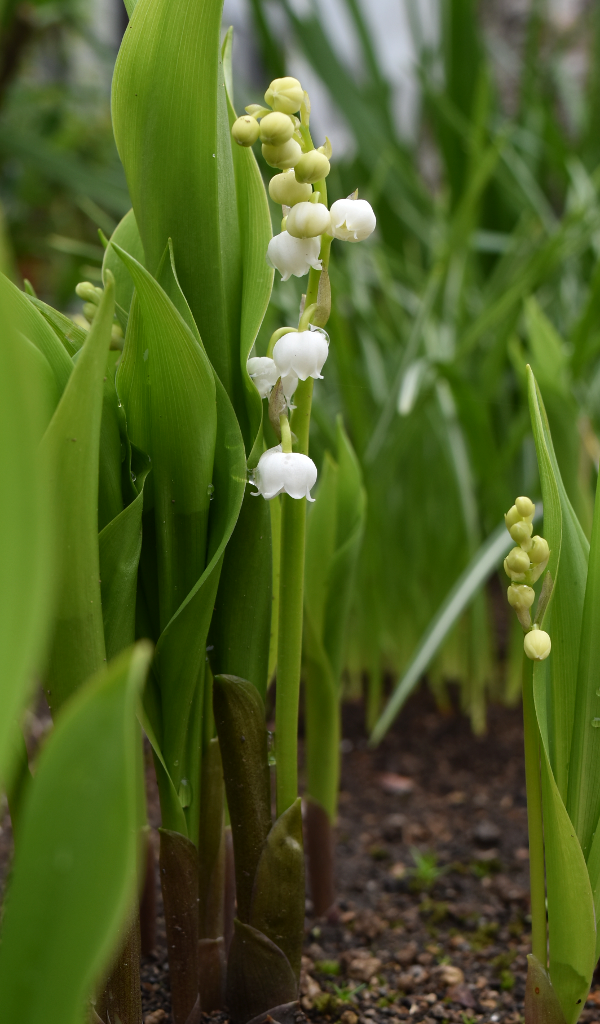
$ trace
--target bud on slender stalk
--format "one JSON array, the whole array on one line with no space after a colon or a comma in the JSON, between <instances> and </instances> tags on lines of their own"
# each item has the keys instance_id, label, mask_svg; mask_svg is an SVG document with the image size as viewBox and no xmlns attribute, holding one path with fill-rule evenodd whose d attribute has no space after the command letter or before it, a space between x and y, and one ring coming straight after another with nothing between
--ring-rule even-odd
<instances>
[{"instance_id":1,"label":"bud on slender stalk","mask_svg":"<svg viewBox=\"0 0 600 1024\"><path fill-rule=\"evenodd\" d=\"M274 146L279 146L283 145L291 139L294 133L294 126L290 117L284 113L278 112L272 112L262 119L260 126L260 136L262 143Z\"/></svg>"},{"instance_id":2,"label":"bud on slender stalk","mask_svg":"<svg viewBox=\"0 0 600 1024\"><path fill-rule=\"evenodd\" d=\"M290 169L274 176L269 183L269 193L272 200L276 203L291 207L302 202L308 202L312 194L312 188L310 184L301 184L297 180L293 169Z\"/></svg>"},{"instance_id":3,"label":"bud on slender stalk","mask_svg":"<svg viewBox=\"0 0 600 1024\"><path fill-rule=\"evenodd\" d=\"M532 539L532 545L528 554L531 562L536 566L548 561L550 553L548 544L546 540L539 536L534 536Z\"/></svg>"},{"instance_id":4,"label":"bud on slender stalk","mask_svg":"<svg viewBox=\"0 0 600 1024\"><path fill-rule=\"evenodd\" d=\"M535 591L529 586L512 583L508 588L507 593L508 603L516 610L527 610L531 608L535 599Z\"/></svg>"},{"instance_id":5,"label":"bud on slender stalk","mask_svg":"<svg viewBox=\"0 0 600 1024\"><path fill-rule=\"evenodd\" d=\"M322 235L330 230L330 215L327 207L320 203L302 202L293 206L287 218L286 230L295 238L310 238Z\"/></svg>"},{"instance_id":6,"label":"bud on slender stalk","mask_svg":"<svg viewBox=\"0 0 600 1024\"><path fill-rule=\"evenodd\" d=\"M330 163L326 156L316 150L312 150L302 155L295 165L295 175L298 182L312 184L324 178L329 174L330 168Z\"/></svg>"},{"instance_id":7,"label":"bud on slender stalk","mask_svg":"<svg viewBox=\"0 0 600 1024\"><path fill-rule=\"evenodd\" d=\"M298 142L295 139L291 138L281 146L276 146L268 144L262 144L262 153L265 160L270 166L281 169L285 169L295 167L301 159L302 151Z\"/></svg>"},{"instance_id":8,"label":"bud on slender stalk","mask_svg":"<svg viewBox=\"0 0 600 1024\"><path fill-rule=\"evenodd\" d=\"M531 545L531 537L533 528L532 523L521 520L513 525L509 531L512 539L525 550L528 550Z\"/></svg>"},{"instance_id":9,"label":"bud on slender stalk","mask_svg":"<svg viewBox=\"0 0 600 1024\"><path fill-rule=\"evenodd\" d=\"M282 112L286 114L294 114L298 112L303 101L304 95L304 91L299 81L295 78L287 76L283 78L279 78L272 81L264 95L266 103L276 111Z\"/></svg>"},{"instance_id":10,"label":"bud on slender stalk","mask_svg":"<svg viewBox=\"0 0 600 1024\"><path fill-rule=\"evenodd\" d=\"M515 506L520 516L524 519L532 519L535 512L535 504L527 497L518 497L515 502Z\"/></svg>"},{"instance_id":11,"label":"bud on slender stalk","mask_svg":"<svg viewBox=\"0 0 600 1024\"><path fill-rule=\"evenodd\" d=\"M529 555L519 547L514 547L509 553L505 560L505 565L510 576L511 573L520 575L526 573L530 567L530 562Z\"/></svg>"},{"instance_id":12,"label":"bud on slender stalk","mask_svg":"<svg viewBox=\"0 0 600 1024\"><path fill-rule=\"evenodd\" d=\"M103 289L96 287L90 282L85 281L76 285L75 290L76 294L87 303L92 303L96 306L99 306L103 293Z\"/></svg>"},{"instance_id":13,"label":"bud on slender stalk","mask_svg":"<svg viewBox=\"0 0 600 1024\"><path fill-rule=\"evenodd\" d=\"M245 147L251 147L258 139L260 131L259 125L254 117L247 115L243 115L234 122L231 129L232 135L238 145Z\"/></svg>"},{"instance_id":14,"label":"bud on slender stalk","mask_svg":"<svg viewBox=\"0 0 600 1024\"><path fill-rule=\"evenodd\" d=\"M532 660L545 660L551 652L551 639L548 633L534 626L532 630L525 635L524 642L524 651L527 657Z\"/></svg>"}]
</instances>

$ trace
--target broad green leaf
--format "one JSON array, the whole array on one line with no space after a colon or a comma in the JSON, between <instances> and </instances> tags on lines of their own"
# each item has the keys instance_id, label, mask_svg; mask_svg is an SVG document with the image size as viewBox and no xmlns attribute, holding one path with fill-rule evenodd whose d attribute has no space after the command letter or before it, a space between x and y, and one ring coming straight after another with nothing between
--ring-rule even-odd
<instances>
[{"instance_id":1,"label":"broad green leaf","mask_svg":"<svg viewBox=\"0 0 600 1024\"><path fill-rule=\"evenodd\" d=\"M600 632L598 626L600 619L600 490L597 491L579 650L579 660L572 745L569 772L568 805L572 820L580 840L584 856L588 858L600 817Z\"/></svg>"},{"instance_id":2,"label":"broad green leaf","mask_svg":"<svg viewBox=\"0 0 600 1024\"><path fill-rule=\"evenodd\" d=\"M185 320L159 285L136 261L119 251L134 277L137 289L117 384L125 408L130 436L152 457L155 497L154 520L158 519L157 539L172 536L160 520L161 502L172 531L176 517L171 497L193 501L208 514L193 525L188 517L176 525L189 532L191 527L207 529L205 547L193 550L178 542L158 557L159 575L171 552L183 581L171 592L172 610L158 640L154 670L161 694L161 723L156 738L176 790L183 777L194 778L199 766L185 763L187 723L196 688L201 685L206 661L206 642L224 552L238 517L246 482L246 471L243 442L233 409L221 382L213 375L191 315L173 272L170 283ZM165 374L150 394L145 375L152 372L150 342ZM215 456L210 476L204 458L211 437ZM148 346L143 340L146 329L142 309L151 316ZM202 397L199 388L206 388L208 399ZM165 617L164 596L160 614ZM147 347L148 360L142 359ZM199 805L194 799L194 814Z\"/></svg>"},{"instance_id":3,"label":"broad green leaf","mask_svg":"<svg viewBox=\"0 0 600 1024\"><path fill-rule=\"evenodd\" d=\"M202 574L205 566L208 524L217 423L215 385L212 370L203 350L162 288L135 259L116 247L136 286L136 304L131 316L117 379L118 395L124 407L130 441L149 455L152 465L158 574L158 588L161 631L165 627Z\"/></svg>"},{"instance_id":4,"label":"broad green leaf","mask_svg":"<svg viewBox=\"0 0 600 1024\"><path fill-rule=\"evenodd\" d=\"M546 867L550 962L550 978L560 1001L567 1024L573 1024L578 1018L587 998L596 962L596 919L592 889L585 861L575 830L563 803L550 766L547 749L544 743L541 757L542 775L544 832Z\"/></svg>"},{"instance_id":5,"label":"broad green leaf","mask_svg":"<svg viewBox=\"0 0 600 1024\"><path fill-rule=\"evenodd\" d=\"M532 372L528 368L528 387L532 424L537 453L544 508L544 534L551 552L548 570L555 584L551 600L543 621L552 638L552 656L544 665L543 671L546 676L545 695L536 694L536 704L543 699L546 709L537 708L538 717L543 716L547 723L548 756L562 800L567 801L569 763L575 712L579 649L589 546L566 493L555 456L548 422L539 390Z\"/></svg>"},{"instance_id":6,"label":"broad green leaf","mask_svg":"<svg viewBox=\"0 0 600 1024\"><path fill-rule=\"evenodd\" d=\"M135 616L138 567L142 541L143 490L139 495L120 512L118 516L105 526L98 538L103 623L107 655L109 659L131 644L135 638Z\"/></svg>"},{"instance_id":7,"label":"broad green leaf","mask_svg":"<svg viewBox=\"0 0 600 1024\"><path fill-rule=\"evenodd\" d=\"M267 247L272 236L271 218L265 186L252 148L238 146L231 138L241 245L242 271L242 297L240 335L240 365L246 397L249 422L249 434L245 439L248 453L253 448L249 468L253 468L262 453L262 426L263 403L254 384L247 374L246 365L268 306L273 286L274 271L266 262ZM236 117L231 84L231 69L233 38L233 29L229 28L223 43L223 63L230 125Z\"/></svg>"},{"instance_id":8,"label":"broad green leaf","mask_svg":"<svg viewBox=\"0 0 600 1024\"><path fill-rule=\"evenodd\" d=\"M98 486L99 454L105 370L110 341L114 307L114 284L107 274L106 287L94 322L42 443L42 455L53 483L52 512L56 556L55 579L55 617L50 660L45 681L48 702L54 712L84 680L106 661L102 616L98 545Z\"/></svg>"},{"instance_id":9,"label":"broad green leaf","mask_svg":"<svg viewBox=\"0 0 600 1024\"><path fill-rule=\"evenodd\" d=\"M551 658L534 665L534 696L542 744L541 762L550 952L550 977L568 1024L576 1022L586 998L595 964L596 922L592 886L576 830L570 818L566 804L571 735L574 719L581 713L575 696L583 598L587 567L587 544L566 495L556 460L544 407L533 373L528 367L528 386L531 415L544 503L544 534L551 548L548 571L554 582L551 598L542 621L552 638Z\"/></svg>"},{"instance_id":10,"label":"broad green leaf","mask_svg":"<svg viewBox=\"0 0 600 1024\"><path fill-rule=\"evenodd\" d=\"M41 374L45 372L39 361L44 357L18 334L10 303L5 300L9 283L3 276L0 280L0 303L3 331L0 347L0 476L3 496L0 505L0 704L0 784L5 783L10 773L14 750L13 739L19 729L21 715L33 690L35 675L40 669L48 634L50 611L50 538L47 509L49 497L48 480L38 456L39 439L45 427L43 382L32 370L32 358Z\"/></svg>"},{"instance_id":11,"label":"broad green leaf","mask_svg":"<svg viewBox=\"0 0 600 1024\"><path fill-rule=\"evenodd\" d=\"M225 553L210 631L210 662L214 673L235 675L248 680L256 686L262 698L266 697L272 606L273 599L272 590L271 524L269 503L252 495L247 486L240 514Z\"/></svg>"},{"instance_id":12,"label":"broad green leaf","mask_svg":"<svg viewBox=\"0 0 600 1024\"><path fill-rule=\"evenodd\" d=\"M113 273L115 280L115 311L120 324L124 332L126 331L128 318L134 291L133 279L112 245L108 245L105 251L103 263L103 274L107 268ZM122 219L113 232L110 241L117 244L126 252L133 257L144 267L145 263L144 252L133 210L130 210Z\"/></svg>"},{"instance_id":13,"label":"broad green leaf","mask_svg":"<svg viewBox=\"0 0 600 1024\"><path fill-rule=\"evenodd\" d=\"M66 706L41 753L33 785L29 788L22 815L19 848L16 855L4 914L0 952L0 1015L3 1020L29 1024L81 1024L86 1002L111 958L122 927L130 913L135 897L138 850L140 742L135 710L150 658L150 646L142 643L99 672Z\"/></svg>"},{"instance_id":14,"label":"broad green leaf","mask_svg":"<svg viewBox=\"0 0 600 1024\"><path fill-rule=\"evenodd\" d=\"M59 393L62 394L72 371L73 365L69 356L52 328L42 315L32 305L28 296L2 275L2 304L12 318L16 328L28 338L45 356L54 374Z\"/></svg>"},{"instance_id":15,"label":"broad green leaf","mask_svg":"<svg viewBox=\"0 0 600 1024\"><path fill-rule=\"evenodd\" d=\"M98 510L98 530L102 531L123 509L122 476L122 446L121 433L124 426L122 412L119 408L115 382L116 367L121 355L120 351L109 351L105 369L99 455Z\"/></svg>"},{"instance_id":16,"label":"broad green leaf","mask_svg":"<svg viewBox=\"0 0 600 1024\"><path fill-rule=\"evenodd\" d=\"M42 315L52 328L68 353L71 357L80 350L87 337L87 330L66 316L45 303L36 297L27 294L28 300Z\"/></svg>"},{"instance_id":17,"label":"broad green leaf","mask_svg":"<svg viewBox=\"0 0 600 1024\"><path fill-rule=\"evenodd\" d=\"M221 0L139 0L119 51L113 80L112 109L116 143L125 171L149 271L156 274L169 238L173 240L181 286L192 311L213 368L229 394L239 419L245 412L245 395L240 365L241 255L232 154L220 55Z\"/></svg>"},{"instance_id":18,"label":"broad green leaf","mask_svg":"<svg viewBox=\"0 0 600 1024\"><path fill-rule=\"evenodd\" d=\"M20 334L22 358L28 365L27 375L32 393L37 395L38 410L42 433L43 433L51 420L59 400L60 394L55 377L48 361L40 349L35 346L25 335Z\"/></svg>"},{"instance_id":19,"label":"broad green leaf","mask_svg":"<svg viewBox=\"0 0 600 1024\"><path fill-rule=\"evenodd\" d=\"M532 368L542 394L552 436L556 459L566 492L581 523L589 537L592 517L590 495L582 489L579 472L581 441L578 425L579 414L569 377L568 353L560 337L535 300L531 298L525 303L525 322L532 355Z\"/></svg>"}]
</instances>

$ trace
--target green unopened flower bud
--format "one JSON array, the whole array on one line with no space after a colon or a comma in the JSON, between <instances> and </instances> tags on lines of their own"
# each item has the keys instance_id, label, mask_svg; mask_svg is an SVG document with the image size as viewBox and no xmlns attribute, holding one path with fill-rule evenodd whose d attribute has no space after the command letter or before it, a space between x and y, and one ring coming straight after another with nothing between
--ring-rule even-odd
<instances>
[{"instance_id":1,"label":"green unopened flower bud","mask_svg":"<svg viewBox=\"0 0 600 1024\"><path fill-rule=\"evenodd\" d=\"M303 89L299 81L295 78L287 76L283 78L279 78L272 81L264 95L266 103L273 108L273 110L287 114L294 114L298 112L302 103L304 95Z\"/></svg>"},{"instance_id":2,"label":"green unopened flower bud","mask_svg":"<svg viewBox=\"0 0 600 1024\"><path fill-rule=\"evenodd\" d=\"M515 506L523 519L531 519L535 512L535 504L527 497L518 497L515 502Z\"/></svg>"},{"instance_id":3,"label":"green unopened flower bud","mask_svg":"<svg viewBox=\"0 0 600 1024\"><path fill-rule=\"evenodd\" d=\"M295 165L295 175L298 182L312 184L324 178L329 174L330 168L330 163L326 156L316 150L312 150L302 155L300 160Z\"/></svg>"},{"instance_id":4,"label":"green unopened flower bud","mask_svg":"<svg viewBox=\"0 0 600 1024\"><path fill-rule=\"evenodd\" d=\"M92 302L87 302L83 304L83 309L82 311L84 316L89 323L92 323L98 311L98 306Z\"/></svg>"},{"instance_id":5,"label":"green unopened flower bud","mask_svg":"<svg viewBox=\"0 0 600 1024\"><path fill-rule=\"evenodd\" d=\"M549 655L551 651L551 638L545 631L535 627L525 635L524 642L524 651L527 657L532 660L545 660Z\"/></svg>"},{"instance_id":6,"label":"green unopened flower bud","mask_svg":"<svg viewBox=\"0 0 600 1024\"><path fill-rule=\"evenodd\" d=\"M530 587L526 585L513 583L508 587L507 596L509 605L517 611L527 610L531 608L535 599L535 591Z\"/></svg>"},{"instance_id":7,"label":"green unopened flower bud","mask_svg":"<svg viewBox=\"0 0 600 1024\"><path fill-rule=\"evenodd\" d=\"M270 166L285 169L295 167L302 155L301 147L295 139L291 138L287 142L280 146L274 146L267 144L263 144L262 149L263 157Z\"/></svg>"},{"instance_id":8,"label":"green unopened flower bud","mask_svg":"<svg viewBox=\"0 0 600 1024\"><path fill-rule=\"evenodd\" d=\"M284 113L278 112L272 112L265 116L260 123L260 137L262 142L274 146L281 146L293 137L294 130L294 126L290 117Z\"/></svg>"},{"instance_id":9,"label":"green unopened flower bud","mask_svg":"<svg viewBox=\"0 0 600 1024\"><path fill-rule=\"evenodd\" d=\"M94 286L91 282L82 282L76 285L75 291L79 298L83 299L86 303L92 303L96 306L99 305L103 292L103 290Z\"/></svg>"},{"instance_id":10,"label":"green unopened flower bud","mask_svg":"<svg viewBox=\"0 0 600 1024\"><path fill-rule=\"evenodd\" d=\"M288 215L286 229L291 236L298 238L309 238L319 236L330 230L330 215L327 207L320 203L303 202L293 206Z\"/></svg>"},{"instance_id":11,"label":"green unopened flower bud","mask_svg":"<svg viewBox=\"0 0 600 1024\"><path fill-rule=\"evenodd\" d=\"M513 505L505 515L505 522L509 533L513 525L514 525L521 520L521 517L516 506L517 505Z\"/></svg>"},{"instance_id":12,"label":"green unopened flower bud","mask_svg":"<svg viewBox=\"0 0 600 1024\"><path fill-rule=\"evenodd\" d=\"M539 536L534 536L532 539L532 545L528 555L531 562L535 565L539 565L546 562L549 558L550 552L548 544L546 540Z\"/></svg>"},{"instance_id":13,"label":"green unopened flower bud","mask_svg":"<svg viewBox=\"0 0 600 1024\"><path fill-rule=\"evenodd\" d=\"M246 147L250 147L257 141L260 131L259 125L255 118L249 115L243 115L234 122L231 130L234 140L241 146Z\"/></svg>"},{"instance_id":14,"label":"green unopened flower bud","mask_svg":"<svg viewBox=\"0 0 600 1024\"><path fill-rule=\"evenodd\" d=\"M531 537L533 528L532 524L523 520L520 520L513 525L509 531L512 539L526 550L527 550L531 544Z\"/></svg>"},{"instance_id":15,"label":"green unopened flower bud","mask_svg":"<svg viewBox=\"0 0 600 1024\"><path fill-rule=\"evenodd\" d=\"M310 198L312 194L312 187L308 184L302 184L297 181L293 169L290 169L274 176L269 183L269 193L273 201L282 205L293 206L301 202L307 202Z\"/></svg>"},{"instance_id":16,"label":"green unopened flower bud","mask_svg":"<svg viewBox=\"0 0 600 1024\"><path fill-rule=\"evenodd\" d=\"M505 560L505 564L511 572L519 575L527 572L530 567L530 562L529 555L519 547L514 547L509 553Z\"/></svg>"}]
</instances>

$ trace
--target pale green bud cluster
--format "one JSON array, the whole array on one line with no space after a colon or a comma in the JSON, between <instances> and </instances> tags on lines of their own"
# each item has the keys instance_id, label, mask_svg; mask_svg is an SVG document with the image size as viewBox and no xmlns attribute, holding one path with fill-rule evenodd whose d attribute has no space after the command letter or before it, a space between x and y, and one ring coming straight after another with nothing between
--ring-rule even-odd
<instances>
[{"instance_id":1,"label":"pale green bud cluster","mask_svg":"<svg viewBox=\"0 0 600 1024\"><path fill-rule=\"evenodd\" d=\"M325 178L330 170L331 147L329 140L317 150L312 149L305 151L309 144L302 130L304 124L307 128L310 106L307 95L298 80L289 76L272 81L265 94L266 108L256 104L246 106L246 114L237 119L232 126L232 134L238 145L250 147L261 138L263 158L270 166L283 171L294 169L297 184L309 185ZM302 112L302 121L295 116L298 112ZM294 205L285 201L284 205Z\"/></svg>"},{"instance_id":2,"label":"pale green bud cluster","mask_svg":"<svg viewBox=\"0 0 600 1024\"><path fill-rule=\"evenodd\" d=\"M519 497L505 516L505 523L511 537L517 546L510 551L504 562L505 571L511 580L507 593L508 602L515 611L520 623L526 634L524 640L524 654L532 660L544 660L549 656L551 649L551 641L549 635L536 624L532 625L531 611L535 598L535 593L532 586L540 577L548 563L550 552L547 541L539 536L532 536L535 505L528 497ZM541 608L538 604L538 615Z\"/></svg>"},{"instance_id":3,"label":"pale green bud cluster","mask_svg":"<svg viewBox=\"0 0 600 1024\"><path fill-rule=\"evenodd\" d=\"M537 581L547 565L550 553L547 542L541 536L532 536L535 505L528 497L519 497L505 516L505 523L510 534L517 546L510 551L504 562L505 572L513 582L531 585Z\"/></svg>"}]
</instances>

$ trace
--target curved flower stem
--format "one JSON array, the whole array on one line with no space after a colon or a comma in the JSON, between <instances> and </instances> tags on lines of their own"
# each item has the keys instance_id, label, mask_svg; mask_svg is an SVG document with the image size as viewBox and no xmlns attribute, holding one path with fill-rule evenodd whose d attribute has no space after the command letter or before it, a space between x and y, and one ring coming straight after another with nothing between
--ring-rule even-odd
<instances>
[{"instance_id":1,"label":"curved flower stem","mask_svg":"<svg viewBox=\"0 0 600 1024\"><path fill-rule=\"evenodd\" d=\"M540 740L533 693L533 672L534 662L524 655L523 674L523 707L526 785L530 864L530 888L532 931L532 952L545 969L547 965L547 935L545 897L545 876L543 834L542 801L540 769Z\"/></svg>"}]
</instances>

